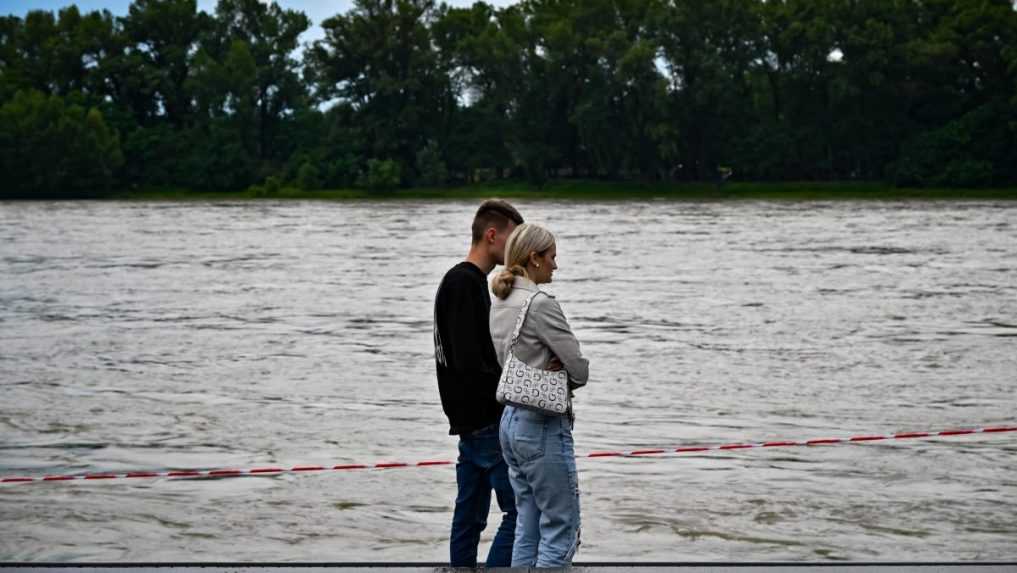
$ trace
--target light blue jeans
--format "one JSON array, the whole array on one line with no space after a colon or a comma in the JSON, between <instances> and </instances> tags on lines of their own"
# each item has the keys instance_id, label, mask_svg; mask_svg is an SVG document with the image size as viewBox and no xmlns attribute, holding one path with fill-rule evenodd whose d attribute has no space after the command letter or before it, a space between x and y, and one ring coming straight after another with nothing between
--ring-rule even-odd
<instances>
[{"instance_id":1,"label":"light blue jeans","mask_svg":"<svg viewBox=\"0 0 1017 573\"><path fill-rule=\"evenodd\" d=\"M500 439L518 511L512 557L512 567L561 567L570 565L578 547L580 534L580 515L579 492L571 424L569 416L545 415L531 410L506 406L500 424Z\"/></svg>"}]
</instances>

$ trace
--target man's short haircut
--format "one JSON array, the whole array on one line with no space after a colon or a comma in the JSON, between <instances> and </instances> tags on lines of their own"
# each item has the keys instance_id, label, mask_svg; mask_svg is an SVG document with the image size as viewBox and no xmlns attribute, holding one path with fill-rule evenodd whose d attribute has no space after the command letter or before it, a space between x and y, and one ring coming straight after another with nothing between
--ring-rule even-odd
<instances>
[{"instance_id":1,"label":"man's short haircut","mask_svg":"<svg viewBox=\"0 0 1017 573\"><path fill-rule=\"evenodd\" d=\"M524 222L523 218L517 210L508 202L500 199L491 199L483 202L475 215L472 225L472 242L475 244L481 241L486 230L493 227L500 231L504 230L510 222L520 225Z\"/></svg>"}]
</instances>

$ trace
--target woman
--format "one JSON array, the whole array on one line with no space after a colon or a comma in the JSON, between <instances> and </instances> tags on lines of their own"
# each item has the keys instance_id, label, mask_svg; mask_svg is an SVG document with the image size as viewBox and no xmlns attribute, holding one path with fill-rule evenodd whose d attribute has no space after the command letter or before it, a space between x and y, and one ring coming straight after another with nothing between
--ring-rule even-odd
<instances>
[{"instance_id":1,"label":"woman","mask_svg":"<svg viewBox=\"0 0 1017 573\"><path fill-rule=\"evenodd\" d=\"M557 415L506 405L500 421L500 439L516 501L518 515L512 557L512 567L560 567L570 565L579 543L580 516L579 495L572 431L573 417L571 405L563 415ZM503 367L518 316L527 298L539 290L538 285L551 282L556 265L556 247L553 235L542 227L530 223L517 226L506 242L505 268L493 281L492 290L497 297L492 305L490 319L491 333L499 362ZM518 359L532 366L552 370L566 369L571 390L586 384L588 376L588 365L557 301L550 295L542 292L533 298L513 352Z\"/></svg>"}]
</instances>

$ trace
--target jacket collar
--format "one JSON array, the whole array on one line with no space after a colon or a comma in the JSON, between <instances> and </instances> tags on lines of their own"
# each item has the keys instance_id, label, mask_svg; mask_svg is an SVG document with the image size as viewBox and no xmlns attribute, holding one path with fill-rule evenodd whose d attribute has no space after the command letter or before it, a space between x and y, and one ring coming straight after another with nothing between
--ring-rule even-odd
<instances>
[{"instance_id":1,"label":"jacket collar","mask_svg":"<svg viewBox=\"0 0 1017 573\"><path fill-rule=\"evenodd\" d=\"M534 292L539 290L539 287L532 281L525 277L519 276L515 276L513 283L513 289L520 289L529 291Z\"/></svg>"}]
</instances>

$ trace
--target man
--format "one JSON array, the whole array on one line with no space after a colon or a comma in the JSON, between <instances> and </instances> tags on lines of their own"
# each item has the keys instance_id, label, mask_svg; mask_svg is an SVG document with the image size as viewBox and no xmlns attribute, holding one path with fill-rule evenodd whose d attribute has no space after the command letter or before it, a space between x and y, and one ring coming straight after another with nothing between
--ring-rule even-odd
<instances>
[{"instance_id":1,"label":"man","mask_svg":"<svg viewBox=\"0 0 1017 573\"><path fill-rule=\"evenodd\" d=\"M434 317L434 337L438 384L443 408L450 425L450 435L459 435L459 456L456 469L458 489L450 537L450 559L452 567L476 567L480 536L487 523L493 489L503 516L486 561L486 567L510 567L516 519L515 502L499 441L499 422L503 407L494 397L501 371L491 339L489 325L490 299L487 276L497 264L503 264L506 239L523 219L513 206L503 200L487 200L477 210L472 225L472 241L467 258L445 273L436 295Z\"/></svg>"}]
</instances>

